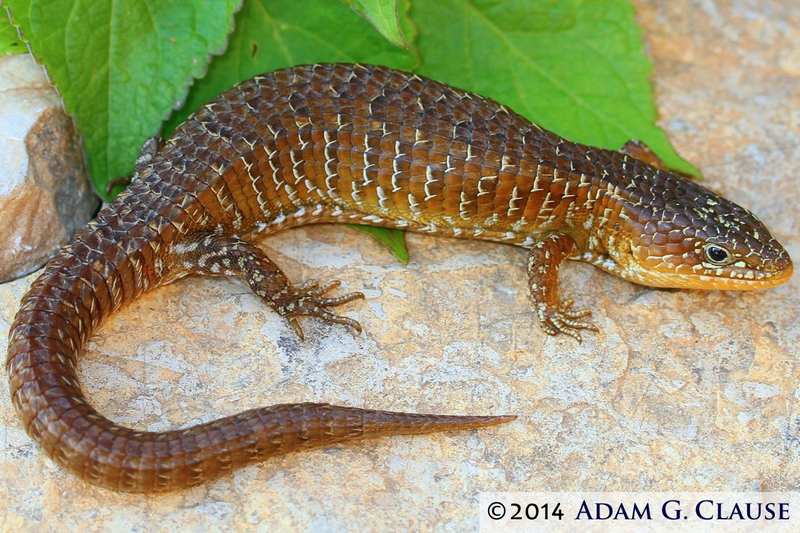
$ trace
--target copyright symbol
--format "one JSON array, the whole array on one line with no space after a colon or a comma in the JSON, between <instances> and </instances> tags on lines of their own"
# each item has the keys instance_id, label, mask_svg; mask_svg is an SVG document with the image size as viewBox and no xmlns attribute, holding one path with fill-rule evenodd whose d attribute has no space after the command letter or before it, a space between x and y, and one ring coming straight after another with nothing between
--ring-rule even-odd
<instances>
[{"instance_id":1,"label":"copyright symbol","mask_svg":"<svg viewBox=\"0 0 800 533\"><path fill-rule=\"evenodd\" d=\"M506 511L505 507L502 503L498 502L492 502L488 507L488 514L490 518L494 520L498 520L502 519L505 515Z\"/></svg>"}]
</instances>

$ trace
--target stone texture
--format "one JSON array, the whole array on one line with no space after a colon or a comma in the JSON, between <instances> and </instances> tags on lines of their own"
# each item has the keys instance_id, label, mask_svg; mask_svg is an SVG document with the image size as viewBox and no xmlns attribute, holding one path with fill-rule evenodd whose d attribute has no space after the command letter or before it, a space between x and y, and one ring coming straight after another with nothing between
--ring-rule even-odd
<instances>
[{"instance_id":1,"label":"stone texture","mask_svg":"<svg viewBox=\"0 0 800 533\"><path fill-rule=\"evenodd\" d=\"M0 56L0 194L0 282L7 281L42 266L58 248L69 241L76 230L84 226L96 211L100 200L90 190L79 140L72 121L64 111L61 99L30 54Z\"/></svg>"},{"instance_id":2,"label":"stone texture","mask_svg":"<svg viewBox=\"0 0 800 533\"><path fill-rule=\"evenodd\" d=\"M304 400L417 411L518 414L518 421L496 429L429 436L387 438L275 459L191 490L156 496L119 494L85 485L43 458L19 426L8 400L7 383L0 379L0 491L0 527L9 531L23 527L169 530L174 528L300 530L464 529L477 527L480 491L637 490L797 490L800 477L799 408L800 275L776 290L748 293L654 290L629 284L583 264L568 264L561 276L564 294L594 308L596 322L604 331L577 346L570 338L548 338L538 327L526 293L523 251L509 246L409 235L412 263L404 269L367 236L339 225L296 229L263 242L271 255L296 280L342 278L345 290L364 289L367 300L348 309L366 328L357 338L344 328L305 321L307 341L302 343L239 282L216 279L187 279L145 296L105 325L81 361L80 372L92 402L111 418L142 429L157 430L186 426L259 405ZM795 1L650 1L636 2L656 71L654 79L663 124L681 153L700 167L713 187L756 211L797 260L800 256L800 223L797 213L800 124L800 92L798 54L800 8ZM0 335L6 330L30 278L0 287Z\"/></svg>"}]
</instances>

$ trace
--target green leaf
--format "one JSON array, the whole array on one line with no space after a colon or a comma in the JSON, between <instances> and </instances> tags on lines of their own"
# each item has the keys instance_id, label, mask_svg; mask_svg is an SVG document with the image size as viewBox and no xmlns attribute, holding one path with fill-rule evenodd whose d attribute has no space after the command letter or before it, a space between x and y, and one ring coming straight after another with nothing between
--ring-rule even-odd
<instances>
[{"instance_id":1,"label":"green leaf","mask_svg":"<svg viewBox=\"0 0 800 533\"><path fill-rule=\"evenodd\" d=\"M29 52L24 42L19 39L17 28L11 24L5 9L0 2L0 56L11 54L20 54Z\"/></svg>"},{"instance_id":2,"label":"green leaf","mask_svg":"<svg viewBox=\"0 0 800 533\"><path fill-rule=\"evenodd\" d=\"M692 173L698 172L674 151L663 132L654 123L658 116L648 78L654 70L643 52L642 33L634 19L634 8L628 0L469 0L414 0L411 13L419 32L417 45L423 60L419 73L495 99L542 126L574 141L614 149L633 139L645 142L672 168Z\"/></svg>"},{"instance_id":3,"label":"green leaf","mask_svg":"<svg viewBox=\"0 0 800 533\"><path fill-rule=\"evenodd\" d=\"M352 9L368 21L388 40L395 46L403 48L409 48L401 29L398 14L397 0L342 0Z\"/></svg>"},{"instance_id":4,"label":"green leaf","mask_svg":"<svg viewBox=\"0 0 800 533\"><path fill-rule=\"evenodd\" d=\"M402 264L407 265L410 258L405 242L405 232L397 229L353 224L349 224L349 226L357 230L371 235L387 246Z\"/></svg>"},{"instance_id":5,"label":"green leaf","mask_svg":"<svg viewBox=\"0 0 800 533\"><path fill-rule=\"evenodd\" d=\"M205 78L199 80L191 90L185 107L177 112L165 125L165 133L170 133L194 111L226 89L255 75L294 65L327 62L361 62L379 64L410 70L418 64L418 59L413 50L400 50L378 36L364 19L353 16L352 12L344 3L327 0L248 0L236 17L236 30L231 36L228 48L224 54L213 61ZM415 36L415 29L404 14L401 21L406 35ZM408 9L408 0L402 0L401 13L405 14Z\"/></svg>"},{"instance_id":6,"label":"green leaf","mask_svg":"<svg viewBox=\"0 0 800 533\"><path fill-rule=\"evenodd\" d=\"M6 0L14 22L20 26L36 57L45 64L51 78L62 94L67 109L74 117L84 140L90 174L97 190L102 191L110 178L129 174L143 141L157 132L161 123L184 98L191 79L203 74L211 53L218 53L225 47L226 37L232 26L233 15L242 0L113 0Z\"/></svg>"}]
</instances>

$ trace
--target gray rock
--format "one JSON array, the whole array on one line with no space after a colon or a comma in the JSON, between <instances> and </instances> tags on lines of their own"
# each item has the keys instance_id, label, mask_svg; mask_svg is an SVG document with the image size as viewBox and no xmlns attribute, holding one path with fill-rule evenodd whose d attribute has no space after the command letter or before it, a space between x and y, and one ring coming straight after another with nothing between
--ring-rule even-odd
<instances>
[{"instance_id":1,"label":"gray rock","mask_svg":"<svg viewBox=\"0 0 800 533\"><path fill-rule=\"evenodd\" d=\"M75 231L86 224L98 207L99 199L90 188L78 135L71 119L65 112L59 96L42 69L29 54L0 57L0 282L5 282L32 271L43 265L59 247L69 242Z\"/></svg>"}]
</instances>

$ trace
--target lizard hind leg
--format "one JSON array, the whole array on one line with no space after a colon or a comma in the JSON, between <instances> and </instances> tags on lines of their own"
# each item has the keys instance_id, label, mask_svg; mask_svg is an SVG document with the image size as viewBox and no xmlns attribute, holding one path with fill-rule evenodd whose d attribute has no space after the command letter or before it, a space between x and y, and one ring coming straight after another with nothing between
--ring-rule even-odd
<instances>
[{"instance_id":1,"label":"lizard hind leg","mask_svg":"<svg viewBox=\"0 0 800 533\"><path fill-rule=\"evenodd\" d=\"M356 320L333 313L330 309L364 297L359 291L331 298L328 293L340 285L338 280L321 285L314 279L295 285L290 282L284 272L258 247L234 237L213 233L199 233L190 236L173 247L171 267L190 273L208 275L240 277L247 282L251 290L286 320L300 338L304 340L304 333L296 317L303 316L314 316L330 322L346 325L360 333L363 329Z\"/></svg>"}]
</instances>

